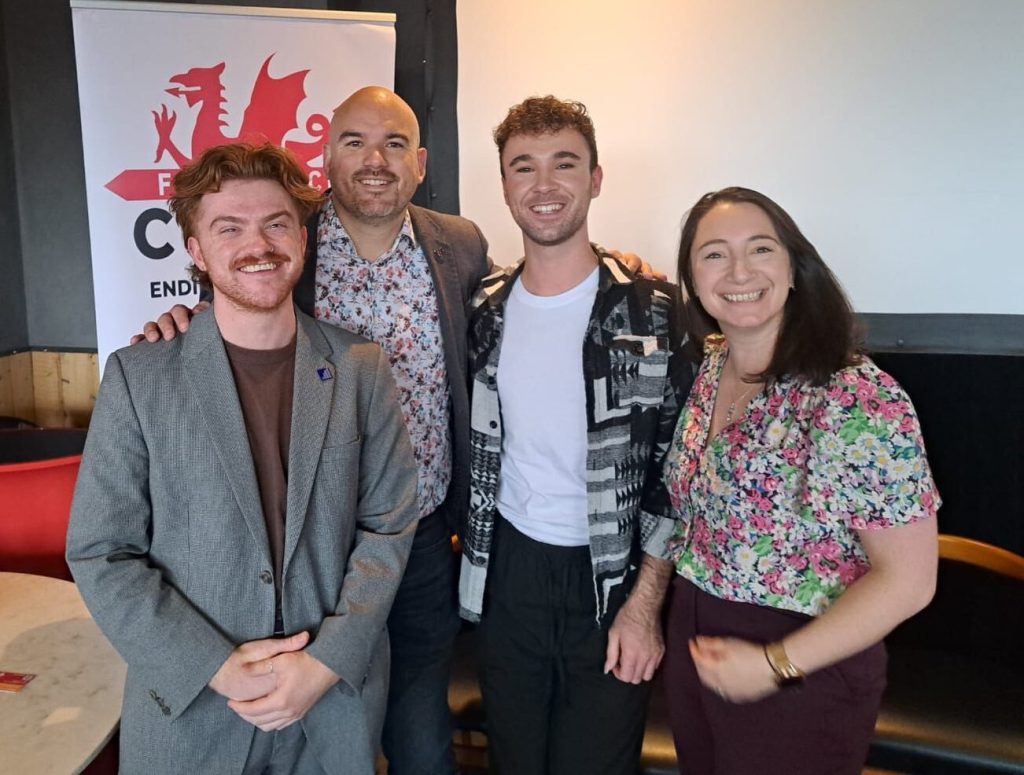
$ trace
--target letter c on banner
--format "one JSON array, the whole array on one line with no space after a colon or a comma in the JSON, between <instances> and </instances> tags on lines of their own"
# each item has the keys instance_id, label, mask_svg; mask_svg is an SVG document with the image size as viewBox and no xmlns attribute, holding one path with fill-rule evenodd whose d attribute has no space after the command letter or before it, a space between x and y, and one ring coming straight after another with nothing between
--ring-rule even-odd
<instances>
[{"instance_id":1,"label":"letter c on banner","mask_svg":"<svg viewBox=\"0 0 1024 775\"><path fill-rule=\"evenodd\" d=\"M157 260L166 258L174 252L174 248L168 243L164 243L161 247L153 246L148 240L146 232L149 224L157 219L167 225L173 218L168 211L160 208L151 208L142 212L136 220L134 228L134 239L137 249L147 258Z\"/></svg>"}]
</instances>

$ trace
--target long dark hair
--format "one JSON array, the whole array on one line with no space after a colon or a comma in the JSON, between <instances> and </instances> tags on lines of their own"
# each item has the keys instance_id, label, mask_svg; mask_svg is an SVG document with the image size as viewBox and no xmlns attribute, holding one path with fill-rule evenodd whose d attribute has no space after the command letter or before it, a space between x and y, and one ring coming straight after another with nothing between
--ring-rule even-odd
<instances>
[{"instance_id":1,"label":"long dark hair","mask_svg":"<svg viewBox=\"0 0 1024 775\"><path fill-rule=\"evenodd\" d=\"M717 322L704 308L696 294L690 255L698 226L703 217L717 205L743 203L755 205L768 216L781 242L789 252L794 286L785 302L782 321L771 360L763 373L750 376L757 381L773 381L784 375L801 377L817 385L825 384L835 372L858 362L860 341L858 327L850 304L837 279L789 215L776 203L764 194L743 187L731 187L703 195L689 211L683 227L678 256L678 277L689 298L687 306L687 328L691 339L702 348L706 335L721 332Z\"/></svg>"}]
</instances>

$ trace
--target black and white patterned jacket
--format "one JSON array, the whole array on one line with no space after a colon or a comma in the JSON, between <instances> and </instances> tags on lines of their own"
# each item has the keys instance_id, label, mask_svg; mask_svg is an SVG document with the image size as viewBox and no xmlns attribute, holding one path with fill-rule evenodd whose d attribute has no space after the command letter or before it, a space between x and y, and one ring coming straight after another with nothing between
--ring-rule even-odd
<instances>
[{"instance_id":1,"label":"black and white patterned jacket","mask_svg":"<svg viewBox=\"0 0 1024 775\"><path fill-rule=\"evenodd\" d=\"M582 348L584 381L586 388L587 438L586 481L591 554L599 623L606 624L610 594L622 584L631 584L643 552L667 558L667 542L674 530L669 499L662 478L662 463L672 439L677 416L692 384L693 370L682 352L683 336L682 311L673 284L634 277L619 260L595 247L600 259L598 290ZM469 348L471 388L471 489L468 522L463 531L463 556L460 583L461 616L475 622L481 616L496 510L502 436L502 420L496 382L507 298L522 269L523 260L484 277L469 309Z\"/></svg>"}]
</instances>

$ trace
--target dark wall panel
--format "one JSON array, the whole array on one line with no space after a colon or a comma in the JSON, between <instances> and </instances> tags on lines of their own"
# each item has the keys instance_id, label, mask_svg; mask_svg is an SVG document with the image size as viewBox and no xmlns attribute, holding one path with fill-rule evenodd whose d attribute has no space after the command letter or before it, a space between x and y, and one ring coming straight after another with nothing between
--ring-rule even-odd
<instances>
[{"instance_id":1,"label":"dark wall panel","mask_svg":"<svg viewBox=\"0 0 1024 775\"><path fill-rule=\"evenodd\" d=\"M0 74L0 355L28 346L28 335L18 216L19 211L14 173L14 158L12 138L6 36L4 20L4 7L0 6Z\"/></svg>"},{"instance_id":2,"label":"dark wall panel","mask_svg":"<svg viewBox=\"0 0 1024 775\"><path fill-rule=\"evenodd\" d=\"M0 0L0 17L3 21L3 85L0 92L0 212L0 269L3 279L0 293L0 352L23 347L62 349L96 349L95 320L81 134L70 4L67 0ZM224 0L224 4L326 9L326 0L280 0L264 3L247 0ZM100 302L115 304L116 298Z\"/></svg>"},{"instance_id":3,"label":"dark wall panel","mask_svg":"<svg viewBox=\"0 0 1024 775\"><path fill-rule=\"evenodd\" d=\"M3 0L3 7L12 127L13 168L18 194L22 262L29 344L35 347L95 348L94 312L81 139L70 8L67 0L35 0L31 3Z\"/></svg>"},{"instance_id":4,"label":"dark wall panel","mask_svg":"<svg viewBox=\"0 0 1024 775\"><path fill-rule=\"evenodd\" d=\"M409 103L419 119L422 145L428 149L428 172L414 199L415 204L450 213L459 214L457 104L457 76L458 62L455 0L334 0L328 4L335 10L397 13L396 35L397 41L395 91Z\"/></svg>"},{"instance_id":5,"label":"dark wall panel","mask_svg":"<svg viewBox=\"0 0 1024 775\"><path fill-rule=\"evenodd\" d=\"M870 313L859 316L866 329L868 348L877 351L894 351L1024 356L1024 315L990 314L888 314Z\"/></svg>"},{"instance_id":6,"label":"dark wall panel","mask_svg":"<svg viewBox=\"0 0 1024 775\"><path fill-rule=\"evenodd\" d=\"M0 0L3 29L3 105L9 108L0 119L0 234L2 238L3 308L0 312L0 352L23 347L70 349L95 347L94 308L71 15L67 0ZM266 3L277 6L387 11L400 13L397 76L399 89L418 112L430 154L430 174L417 195L417 202L447 211L458 211L457 134L455 130L455 28L454 1L425 3L421 0L336 4L308 1Z\"/></svg>"},{"instance_id":7,"label":"dark wall panel","mask_svg":"<svg viewBox=\"0 0 1024 775\"><path fill-rule=\"evenodd\" d=\"M877 364L890 373L905 387L917 409L932 469L944 503L939 513L940 531L987 542L1024 555L1024 400L1024 357L1006 356L884 352L871 355Z\"/></svg>"}]
</instances>

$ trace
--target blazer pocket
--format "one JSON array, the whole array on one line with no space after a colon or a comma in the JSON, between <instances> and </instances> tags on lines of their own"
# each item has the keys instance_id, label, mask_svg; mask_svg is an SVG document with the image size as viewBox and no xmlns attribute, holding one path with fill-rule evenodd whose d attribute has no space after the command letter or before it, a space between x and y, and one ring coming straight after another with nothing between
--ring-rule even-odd
<instances>
[{"instance_id":1,"label":"blazer pocket","mask_svg":"<svg viewBox=\"0 0 1024 775\"><path fill-rule=\"evenodd\" d=\"M356 513L359 489L359 481L362 438L356 437L344 443L323 448L318 465L313 489L311 507L317 513L329 514L340 518L332 518L317 525L329 535L323 535L324 545L341 546L345 545L352 526L352 517Z\"/></svg>"},{"instance_id":2,"label":"blazer pocket","mask_svg":"<svg viewBox=\"0 0 1024 775\"><path fill-rule=\"evenodd\" d=\"M326 463L345 459L359 450L363 438L362 434L358 434L354 437L339 444L324 447L321 452L321 463Z\"/></svg>"}]
</instances>

